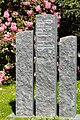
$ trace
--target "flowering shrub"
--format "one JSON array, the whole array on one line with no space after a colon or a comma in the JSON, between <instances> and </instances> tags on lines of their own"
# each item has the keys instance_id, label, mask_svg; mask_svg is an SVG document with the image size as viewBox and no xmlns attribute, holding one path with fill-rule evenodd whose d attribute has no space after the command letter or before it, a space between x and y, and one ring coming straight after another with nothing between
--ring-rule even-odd
<instances>
[{"instance_id":1,"label":"flowering shrub","mask_svg":"<svg viewBox=\"0 0 80 120\"><path fill-rule=\"evenodd\" d=\"M59 33L59 38L70 35L74 35L77 36L77 54L78 52L77 57L77 80L80 80L80 54L79 56L80 52L80 0L56 0L56 3L59 8L61 12L61 21Z\"/></svg>"},{"instance_id":2,"label":"flowering shrub","mask_svg":"<svg viewBox=\"0 0 80 120\"><path fill-rule=\"evenodd\" d=\"M1 57L0 64L0 70L3 71L0 75L0 83L5 82L5 80L9 81L10 82L15 80L15 61L16 45L16 33L25 30L29 30L34 29L35 21L35 17L37 14L41 14L43 13L44 15L48 13L49 14L54 14L58 19L58 28L60 25L60 18L61 18L59 14L58 13L57 8L55 4L55 0L19 0L21 1L17 0L2 0L2 2L0 4L0 59ZM4 73L6 74L3 74Z\"/></svg>"}]
</instances>

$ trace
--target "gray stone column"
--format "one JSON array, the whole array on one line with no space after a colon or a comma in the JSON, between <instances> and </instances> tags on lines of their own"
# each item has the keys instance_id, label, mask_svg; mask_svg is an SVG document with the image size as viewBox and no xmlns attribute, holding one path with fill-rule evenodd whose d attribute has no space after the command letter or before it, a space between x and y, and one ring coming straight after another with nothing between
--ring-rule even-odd
<instances>
[{"instance_id":1,"label":"gray stone column","mask_svg":"<svg viewBox=\"0 0 80 120\"><path fill-rule=\"evenodd\" d=\"M37 117L43 117L47 116L51 117L56 115L56 80L57 78L56 65L57 67L56 63L57 57L56 59L57 53L57 20L55 16L49 14L44 16L42 15L37 15L36 18L36 31L37 43L36 41L37 46L36 55L37 59L36 66L36 113Z\"/></svg>"},{"instance_id":2,"label":"gray stone column","mask_svg":"<svg viewBox=\"0 0 80 120\"><path fill-rule=\"evenodd\" d=\"M59 48L60 54L60 70L59 74L60 84L60 100L59 111L59 115L63 117L75 117L76 113L76 82L77 76L76 78L77 74L76 72L77 64L77 40L76 36L66 36L68 37L64 37L60 39L60 50Z\"/></svg>"},{"instance_id":3,"label":"gray stone column","mask_svg":"<svg viewBox=\"0 0 80 120\"><path fill-rule=\"evenodd\" d=\"M16 115L21 116L32 116L33 114L33 31L26 31L18 33L17 32L16 41Z\"/></svg>"}]
</instances>

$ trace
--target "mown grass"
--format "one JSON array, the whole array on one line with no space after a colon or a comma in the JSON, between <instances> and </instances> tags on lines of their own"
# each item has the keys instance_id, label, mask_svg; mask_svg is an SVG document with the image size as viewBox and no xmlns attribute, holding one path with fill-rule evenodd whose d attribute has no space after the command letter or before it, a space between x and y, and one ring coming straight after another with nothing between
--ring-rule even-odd
<instances>
[{"instance_id":1,"label":"mown grass","mask_svg":"<svg viewBox=\"0 0 80 120\"><path fill-rule=\"evenodd\" d=\"M16 89L15 88L15 83L14 85L4 86L0 86L0 120L3 118L3 119L9 115L11 112L12 114L12 108L11 104L14 102L15 98Z\"/></svg>"},{"instance_id":2,"label":"mown grass","mask_svg":"<svg viewBox=\"0 0 80 120\"><path fill-rule=\"evenodd\" d=\"M77 114L80 114L80 79L78 82L77 80L77 84L76 97L76 110Z\"/></svg>"},{"instance_id":3,"label":"mown grass","mask_svg":"<svg viewBox=\"0 0 80 120\"><path fill-rule=\"evenodd\" d=\"M13 112L14 110L15 105L14 107L14 105L15 101L14 103L16 96L16 86L14 83L13 85L3 86L4 85L0 86L0 120L68 120L70 119L58 118L60 117L48 118L38 118L34 117L30 118L8 118L7 116ZM76 110L77 114L80 114L80 81L77 81L77 88L76 93L77 91L76 99L76 103L77 109ZM56 99L59 100L59 99L60 98Z\"/></svg>"}]
</instances>

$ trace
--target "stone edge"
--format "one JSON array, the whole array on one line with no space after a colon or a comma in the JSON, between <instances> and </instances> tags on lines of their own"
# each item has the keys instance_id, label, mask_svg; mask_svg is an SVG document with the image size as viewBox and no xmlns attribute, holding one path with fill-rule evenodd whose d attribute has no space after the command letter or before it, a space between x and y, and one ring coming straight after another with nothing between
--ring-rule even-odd
<instances>
[{"instance_id":1,"label":"stone edge","mask_svg":"<svg viewBox=\"0 0 80 120\"><path fill-rule=\"evenodd\" d=\"M20 116L16 115L13 113L12 113L6 117L9 118L33 118L31 117L37 118L37 117L33 115L34 116ZM67 119L72 120L80 120L80 114L75 114L77 115L73 118L66 117L62 118L64 117L59 117L63 120ZM49 118L55 118L56 117L57 119L58 117L59 116L56 116L52 117L48 117ZM44 117L44 118L48 118L46 117ZM42 117L38 117L41 118L42 118Z\"/></svg>"}]
</instances>

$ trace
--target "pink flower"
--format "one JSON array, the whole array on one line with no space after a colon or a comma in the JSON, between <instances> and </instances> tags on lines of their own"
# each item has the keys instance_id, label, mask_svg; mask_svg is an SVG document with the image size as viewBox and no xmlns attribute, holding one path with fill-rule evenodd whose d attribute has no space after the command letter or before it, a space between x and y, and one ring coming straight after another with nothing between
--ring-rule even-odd
<instances>
[{"instance_id":1,"label":"pink flower","mask_svg":"<svg viewBox=\"0 0 80 120\"><path fill-rule=\"evenodd\" d=\"M17 24L12 22L11 25L13 26L17 26L15 25Z\"/></svg>"},{"instance_id":2,"label":"pink flower","mask_svg":"<svg viewBox=\"0 0 80 120\"><path fill-rule=\"evenodd\" d=\"M4 32L4 27L2 25L0 28L0 32Z\"/></svg>"},{"instance_id":3,"label":"pink flower","mask_svg":"<svg viewBox=\"0 0 80 120\"><path fill-rule=\"evenodd\" d=\"M80 53L78 51L78 56L80 59Z\"/></svg>"},{"instance_id":4,"label":"pink flower","mask_svg":"<svg viewBox=\"0 0 80 120\"><path fill-rule=\"evenodd\" d=\"M39 5L35 8L36 12L38 12L42 9L41 8Z\"/></svg>"},{"instance_id":5,"label":"pink flower","mask_svg":"<svg viewBox=\"0 0 80 120\"><path fill-rule=\"evenodd\" d=\"M33 25L33 23L31 22L27 22L27 26L29 27L32 27Z\"/></svg>"},{"instance_id":6,"label":"pink flower","mask_svg":"<svg viewBox=\"0 0 80 120\"><path fill-rule=\"evenodd\" d=\"M41 14L45 16L46 14L46 13L45 11L44 13Z\"/></svg>"},{"instance_id":7,"label":"pink flower","mask_svg":"<svg viewBox=\"0 0 80 120\"><path fill-rule=\"evenodd\" d=\"M16 48L16 44L12 44L14 43L10 44L15 48Z\"/></svg>"},{"instance_id":8,"label":"pink flower","mask_svg":"<svg viewBox=\"0 0 80 120\"><path fill-rule=\"evenodd\" d=\"M6 35L3 39L3 41L8 41L9 39Z\"/></svg>"},{"instance_id":9,"label":"pink flower","mask_svg":"<svg viewBox=\"0 0 80 120\"><path fill-rule=\"evenodd\" d=\"M55 12L54 14L57 18L58 16L58 12Z\"/></svg>"},{"instance_id":10,"label":"pink flower","mask_svg":"<svg viewBox=\"0 0 80 120\"><path fill-rule=\"evenodd\" d=\"M7 32L7 35L10 37L12 37L12 33L11 32Z\"/></svg>"},{"instance_id":11,"label":"pink flower","mask_svg":"<svg viewBox=\"0 0 80 120\"><path fill-rule=\"evenodd\" d=\"M8 33L3 36L10 38L8 37L12 37L12 33L8 32L6 32Z\"/></svg>"},{"instance_id":12,"label":"pink flower","mask_svg":"<svg viewBox=\"0 0 80 120\"><path fill-rule=\"evenodd\" d=\"M56 1L54 0L49 0L53 3Z\"/></svg>"},{"instance_id":13,"label":"pink flower","mask_svg":"<svg viewBox=\"0 0 80 120\"><path fill-rule=\"evenodd\" d=\"M29 6L30 6L30 2L24 2L24 5Z\"/></svg>"},{"instance_id":14,"label":"pink flower","mask_svg":"<svg viewBox=\"0 0 80 120\"><path fill-rule=\"evenodd\" d=\"M4 71L0 71L0 83L1 85L4 80L4 78L5 74Z\"/></svg>"},{"instance_id":15,"label":"pink flower","mask_svg":"<svg viewBox=\"0 0 80 120\"><path fill-rule=\"evenodd\" d=\"M52 10L55 11L57 7L54 5L53 7L52 5Z\"/></svg>"},{"instance_id":16,"label":"pink flower","mask_svg":"<svg viewBox=\"0 0 80 120\"><path fill-rule=\"evenodd\" d=\"M28 10L27 13L30 17L32 14L32 10Z\"/></svg>"},{"instance_id":17,"label":"pink flower","mask_svg":"<svg viewBox=\"0 0 80 120\"><path fill-rule=\"evenodd\" d=\"M51 7L51 3L47 1L45 1L45 7L46 9L50 9Z\"/></svg>"},{"instance_id":18,"label":"pink flower","mask_svg":"<svg viewBox=\"0 0 80 120\"><path fill-rule=\"evenodd\" d=\"M15 11L14 10L12 14L15 16L19 15L17 14L19 13Z\"/></svg>"},{"instance_id":19,"label":"pink flower","mask_svg":"<svg viewBox=\"0 0 80 120\"><path fill-rule=\"evenodd\" d=\"M16 23L11 23L11 30L13 31L17 31Z\"/></svg>"},{"instance_id":20,"label":"pink flower","mask_svg":"<svg viewBox=\"0 0 80 120\"><path fill-rule=\"evenodd\" d=\"M8 6L12 5L11 4L10 1L7 5Z\"/></svg>"},{"instance_id":21,"label":"pink flower","mask_svg":"<svg viewBox=\"0 0 80 120\"><path fill-rule=\"evenodd\" d=\"M37 2L37 0L32 0L32 2Z\"/></svg>"},{"instance_id":22,"label":"pink flower","mask_svg":"<svg viewBox=\"0 0 80 120\"><path fill-rule=\"evenodd\" d=\"M25 28L25 31L28 31L29 29L30 28Z\"/></svg>"},{"instance_id":23,"label":"pink flower","mask_svg":"<svg viewBox=\"0 0 80 120\"><path fill-rule=\"evenodd\" d=\"M34 48L36 48L36 44L34 44Z\"/></svg>"},{"instance_id":24,"label":"pink flower","mask_svg":"<svg viewBox=\"0 0 80 120\"><path fill-rule=\"evenodd\" d=\"M11 30L13 31L16 31L17 29L17 27L15 26L11 26Z\"/></svg>"},{"instance_id":25,"label":"pink flower","mask_svg":"<svg viewBox=\"0 0 80 120\"><path fill-rule=\"evenodd\" d=\"M9 70L10 68L10 66L9 65L5 65L5 70Z\"/></svg>"},{"instance_id":26,"label":"pink flower","mask_svg":"<svg viewBox=\"0 0 80 120\"><path fill-rule=\"evenodd\" d=\"M57 13L59 12L55 12L54 14L57 18L57 24L59 28L60 26L60 22L61 16Z\"/></svg>"},{"instance_id":27,"label":"pink flower","mask_svg":"<svg viewBox=\"0 0 80 120\"><path fill-rule=\"evenodd\" d=\"M5 75L4 71L0 71L0 78L3 78Z\"/></svg>"},{"instance_id":28,"label":"pink flower","mask_svg":"<svg viewBox=\"0 0 80 120\"><path fill-rule=\"evenodd\" d=\"M60 65L57 61L57 68L59 72L60 70Z\"/></svg>"},{"instance_id":29,"label":"pink flower","mask_svg":"<svg viewBox=\"0 0 80 120\"><path fill-rule=\"evenodd\" d=\"M60 23L61 16L59 15L58 17L57 15L58 23Z\"/></svg>"},{"instance_id":30,"label":"pink flower","mask_svg":"<svg viewBox=\"0 0 80 120\"><path fill-rule=\"evenodd\" d=\"M57 19L58 29L60 26L60 22L61 16L59 15L58 14Z\"/></svg>"},{"instance_id":31,"label":"pink flower","mask_svg":"<svg viewBox=\"0 0 80 120\"><path fill-rule=\"evenodd\" d=\"M27 21L24 21L24 25L27 26Z\"/></svg>"},{"instance_id":32,"label":"pink flower","mask_svg":"<svg viewBox=\"0 0 80 120\"><path fill-rule=\"evenodd\" d=\"M57 27L60 28L60 24L58 23Z\"/></svg>"},{"instance_id":33,"label":"pink flower","mask_svg":"<svg viewBox=\"0 0 80 120\"><path fill-rule=\"evenodd\" d=\"M5 30L7 28L5 24L2 24L2 28L3 26Z\"/></svg>"},{"instance_id":34,"label":"pink flower","mask_svg":"<svg viewBox=\"0 0 80 120\"><path fill-rule=\"evenodd\" d=\"M0 18L0 23L1 25L2 21Z\"/></svg>"},{"instance_id":35,"label":"pink flower","mask_svg":"<svg viewBox=\"0 0 80 120\"><path fill-rule=\"evenodd\" d=\"M22 29L18 29L18 32L22 32Z\"/></svg>"},{"instance_id":36,"label":"pink flower","mask_svg":"<svg viewBox=\"0 0 80 120\"><path fill-rule=\"evenodd\" d=\"M3 41L13 41L12 34L13 33L7 32L8 33L4 35Z\"/></svg>"},{"instance_id":37,"label":"pink flower","mask_svg":"<svg viewBox=\"0 0 80 120\"><path fill-rule=\"evenodd\" d=\"M6 20L9 22L13 21L12 20L12 17L11 17Z\"/></svg>"},{"instance_id":38,"label":"pink flower","mask_svg":"<svg viewBox=\"0 0 80 120\"><path fill-rule=\"evenodd\" d=\"M50 12L53 13L53 10L51 8Z\"/></svg>"},{"instance_id":39,"label":"pink flower","mask_svg":"<svg viewBox=\"0 0 80 120\"><path fill-rule=\"evenodd\" d=\"M34 35L34 41L36 41L36 35Z\"/></svg>"},{"instance_id":40,"label":"pink flower","mask_svg":"<svg viewBox=\"0 0 80 120\"><path fill-rule=\"evenodd\" d=\"M80 67L78 65L77 68L78 72L80 72Z\"/></svg>"},{"instance_id":41,"label":"pink flower","mask_svg":"<svg viewBox=\"0 0 80 120\"><path fill-rule=\"evenodd\" d=\"M9 10L6 10L4 13L4 17L7 18L9 18Z\"/></svg>"},{"instance_id":42,"label":"pink flower","mask_svg":"<svg viewBox=\"0 0 80 120\"><path fill-rule=\"evenodd\" d=\"M10 26L10 22L5 22L6 27L7 26Z\"/></svg>"}]
</instances>

